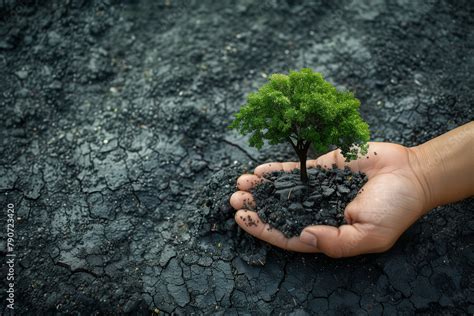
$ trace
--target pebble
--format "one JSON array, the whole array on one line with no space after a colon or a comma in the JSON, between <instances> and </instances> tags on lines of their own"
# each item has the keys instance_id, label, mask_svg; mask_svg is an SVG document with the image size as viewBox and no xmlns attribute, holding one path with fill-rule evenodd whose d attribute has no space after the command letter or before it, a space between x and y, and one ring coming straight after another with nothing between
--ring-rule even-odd
<instances>
[{"instance_id":1,"label":"pebble","mask_svg":"<svg viewBox=\"0 0 474 316\"><path fill-rule=\"evenodd\" d=\"M325 219L326 225L333 226L338 226L338 224L336 220L332 219L327 219L326 221Z\"/></svg>"},{"instance_id":2,"label":"pebble","mask_svg":"<svg viewBox=\"0 0 474 316\"><path fill-rule=\"evenodd\" d=\"M15 74L19 79L23 80L27 78L28 76L28 72L24 70L19 70L21 71L16 71Z\"/></svg>"},{"instance_id":3,"label":"pebble","mask_svg":"<svg viewBox=\"0 0 474 316\"><path fill-rule=\"evenodd\" d=\"M295 184L294 182L288 181L278 181L274 183L274 185L277 190L282 189L290 188L294 186Z\"/></svg>"},{"instance_id":4,"label":"pebble","mask_svg":"<svg viewBox=\"0 0 474 316\"><path fill-rule=\"evenodd\" d=\"M208 164L207 163L206 161L202 160L192 160L190 164L191 171L198 172L206 168Z\"/></svg>"},{"instance_id":5,"label":"pebble","mask_svg":"<svg viewBox=\"0 0 474 316\"><path fill-rule=\"evenodd\" d=\"M338 185L337 188L337 190L339 193L346 194L350 192L350 189L348 188L344 185Z\"/></svg>"},{"instance_id":6,"label":"pebble","mask_svg":"<svg viewBox=\"0 0 474 316\"><path fill-rule=\"evenodd\" d=\"M313 207L314 203L314 201L306 201L301 204L306 208L310 208Z\"/></svg>"},{"instance_id":7,"label":"pebble","mask_svg":"<svg viewBox=\"0 0 474 316\"><path fill-rule=\"evenodd\" d=\"M0 50L10 50L15 47L6 41L4 40L0 41Z\"/></svg>"},{"instance_id":8,"label":"pebble","mask_svg":"<svg viewBox=\"0 0 474 316\"><path fill-rule=\"evenodd\" d=\"M312 194L312 195L308 197L307 201L317 202L321 201L323 197L322 194L316 193Z\"/></svg>"},{"instance_id":9,"label":"pebble","mask_svg":"<svg viewBox=\"0 0 474 316\"><path fill-rule=\"evenodd\" d=\"M307 187L303 185L299 186L295 186L295 187L278 190L274 193L279 196L280 200L280 201L293 200L300 198L307 189Z\"/></svg>"},{"instance_id":10,"label":"pebble","mask_svg":"<svg viewBox=\"0 0 474 316\"><path fill-rule=\"evenodd\" d=\"M292 203L288 208L289 210L293 212L302 210L303 209L303 205L300 203Z\"/></svg>"},{"instance_id":11,"label":"pebble","mask_svg":"<svg viewBox=\"0 0 474 316\"><path fill-rule=\"evenodd\" d=\"M327 186L321 186L322 191L322 195L325 197L328 197L332 195L335 191L334 189Z\"/></svg>"}]
</instances>

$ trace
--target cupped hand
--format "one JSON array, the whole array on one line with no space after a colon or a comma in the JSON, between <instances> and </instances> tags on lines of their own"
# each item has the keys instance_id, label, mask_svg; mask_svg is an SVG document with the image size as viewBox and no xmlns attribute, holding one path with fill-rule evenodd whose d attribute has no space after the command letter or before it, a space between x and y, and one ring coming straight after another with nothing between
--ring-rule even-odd
<instances>
[{"instance_id":1,"label":"cupped hand","mask_svg":"<svg viewBox=\"0 0 474 316\"><path fill-rule=\"evenodd\" d=\"M307 168L315 167L319 165L325 168L331 168L334 163L339 169L348 166L355 172L360 171L365 173L368 177L368 181L363 187L360 194L346 207L344 215L348 224L337 227L322 225L309 226L304 229L299 237L286 238L281 232L275 229L269 229L269 225L264 223L253 210L255 206L255 202L250 190L261 181L265 181L265 174L275 171L290 171L300 166L297 162L269 163L258 166L252 174L244 174L238 179L237 184L238 191L231 196L230 203L236 210L235 219L239 226L252 235L273 245L287 250L301 252L321 252L333 258L354 256L359 254L383 252L391 248L401 234L419 218L427 209L428 202L426 189L422 184L421 177L415 155L412 149L397 144L370 142L369 147L369 154L347 164L338 149L316 159L307 161ZM246 225L250 219L253 225Z\"/></svg>"}]
</instances>

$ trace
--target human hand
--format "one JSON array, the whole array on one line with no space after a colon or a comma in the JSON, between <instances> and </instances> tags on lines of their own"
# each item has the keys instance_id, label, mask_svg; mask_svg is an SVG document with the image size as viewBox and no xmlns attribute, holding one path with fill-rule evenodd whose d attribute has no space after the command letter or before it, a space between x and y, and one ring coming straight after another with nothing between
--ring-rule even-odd
<instances>
[{"instance_id":1,"label":"human hand","mask_svg":"<svg viewBox=\"0 0 474 316\"><path fill-rule=\"evenodd\" d=\"M281 232L275 229L268 229L269 225L262 222L257 213L244 207L255 208L255 202L252 195L249 191L257 184L264 180L264 175L274 171L290 171L300 166L298 162L269 163L258 166L252 174L245 174L238 178L237 185L238 191L231 196L230 203L237 210L235 218L240 227L252 235L273 245L288 250L302 252L321 252L333 258L354 256L359 254L383 252L391 248L401 234L429 209L429 205L427 189L420 177L420 172L415 153L412 148L389 143L381 143L371 142L369 146L369 155L347 163L338 149L316 159L307 161L307 168L319 166L330 168L334 163L339 168L350 167L353 172L362 171L368 176L368 181L357 196L345 209L345 218L348 224L337 227L322 225L309 226L304 229L299 237L286 238ZM256 225L246 226L242 218L250 216Z\"/></svg>"}]
</instances>

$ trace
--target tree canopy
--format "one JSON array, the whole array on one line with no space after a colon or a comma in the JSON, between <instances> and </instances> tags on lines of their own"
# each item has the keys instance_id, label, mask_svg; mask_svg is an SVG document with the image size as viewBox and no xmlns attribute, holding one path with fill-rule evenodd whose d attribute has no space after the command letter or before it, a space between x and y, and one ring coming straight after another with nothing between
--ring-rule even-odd
<instances>
[{"instance_id":1,"label":"tree canopy","mask_svg":"<svg viewBox=\"0 0 474 316\"><path fill-rule=\"evenodd\" d=\"M274 74L270 76L269 81L257 91L248 95L247 102L236 115L230 127L236 129L243 134L251 134L249 141L251 146L261 148L265 139L271 144L290 142L300 158L302 158L300 152L305 151L305 155L311 144L318 153L328 152L332 146L339 147L347 161L356 159L359 153L363 155L367 153L367 142L370 136L368 125L361 117L359 112L360 102L351 92L338 90L331 84L325 80L321 74L310 69L306 68L299 71L291 71L289 75L281 74Z\"/></svg>"}]
</instances>

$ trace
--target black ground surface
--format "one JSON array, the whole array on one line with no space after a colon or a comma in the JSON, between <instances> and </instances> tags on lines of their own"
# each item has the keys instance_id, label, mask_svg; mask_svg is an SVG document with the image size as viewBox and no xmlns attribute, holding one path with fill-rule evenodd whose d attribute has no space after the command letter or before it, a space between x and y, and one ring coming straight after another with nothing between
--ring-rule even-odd
<instances>
[{"instance_id":1,"label":"black ground surface","mask_svg":"<svg viewBox=\"0 0 474 316\"><path fill-rule=\"evenodd\" d=\"M294 159L288 147L271 147L259 153L245 146L247 142L225 128L231 116L243 102L246 94L262 84L269 73L309 67L321 72L337 86L352 90L362 102L362 115L370 124L374 140L416 145L473 119L474 87L474 6L472 1L344 1L331 2L290 0L238 1L232 4L214 1L128 1L123 4L105 1L45 1L7 0L1 2L0 48L0 182L2 215L8 202L16 205L16 310L19 315L52 312L91 314L147 313L153 311L184 313L319 314L465 314L474 314L474 203L472 199L436 209L408 230L388 253L336 260L320 255L300 255L269 248L236 228L227 198L234 191L236 176L261 162ZM5 309L6 264L2 259L1 306ZM6 253L4 238L0 250Z\"/></svg>"},{"instance_id":2,"label":"black ground surface","mask_svg":"<svg viewBox=\"0 0 474 316\"><path fill-rule=\"evenodd\" d=\"M271 226L269 229L276 228L287 237L299 236L302 230L307 226L318 225L340 226L346 223L344 215L345 208L357 195L367 180L366 175L359 172L353 173L350 168L338 169L335 165L326 169L320 166L307 169L308 180L306 184L301 181L299 169L295 169L291 172L274 172L264 176L265 181L257 185L251 192L255 200L255 210L258 214L260 219ZM240 216L246 226L253 226L257 224L249 215L245 218Z\"/></svg>"}]
</instances>

